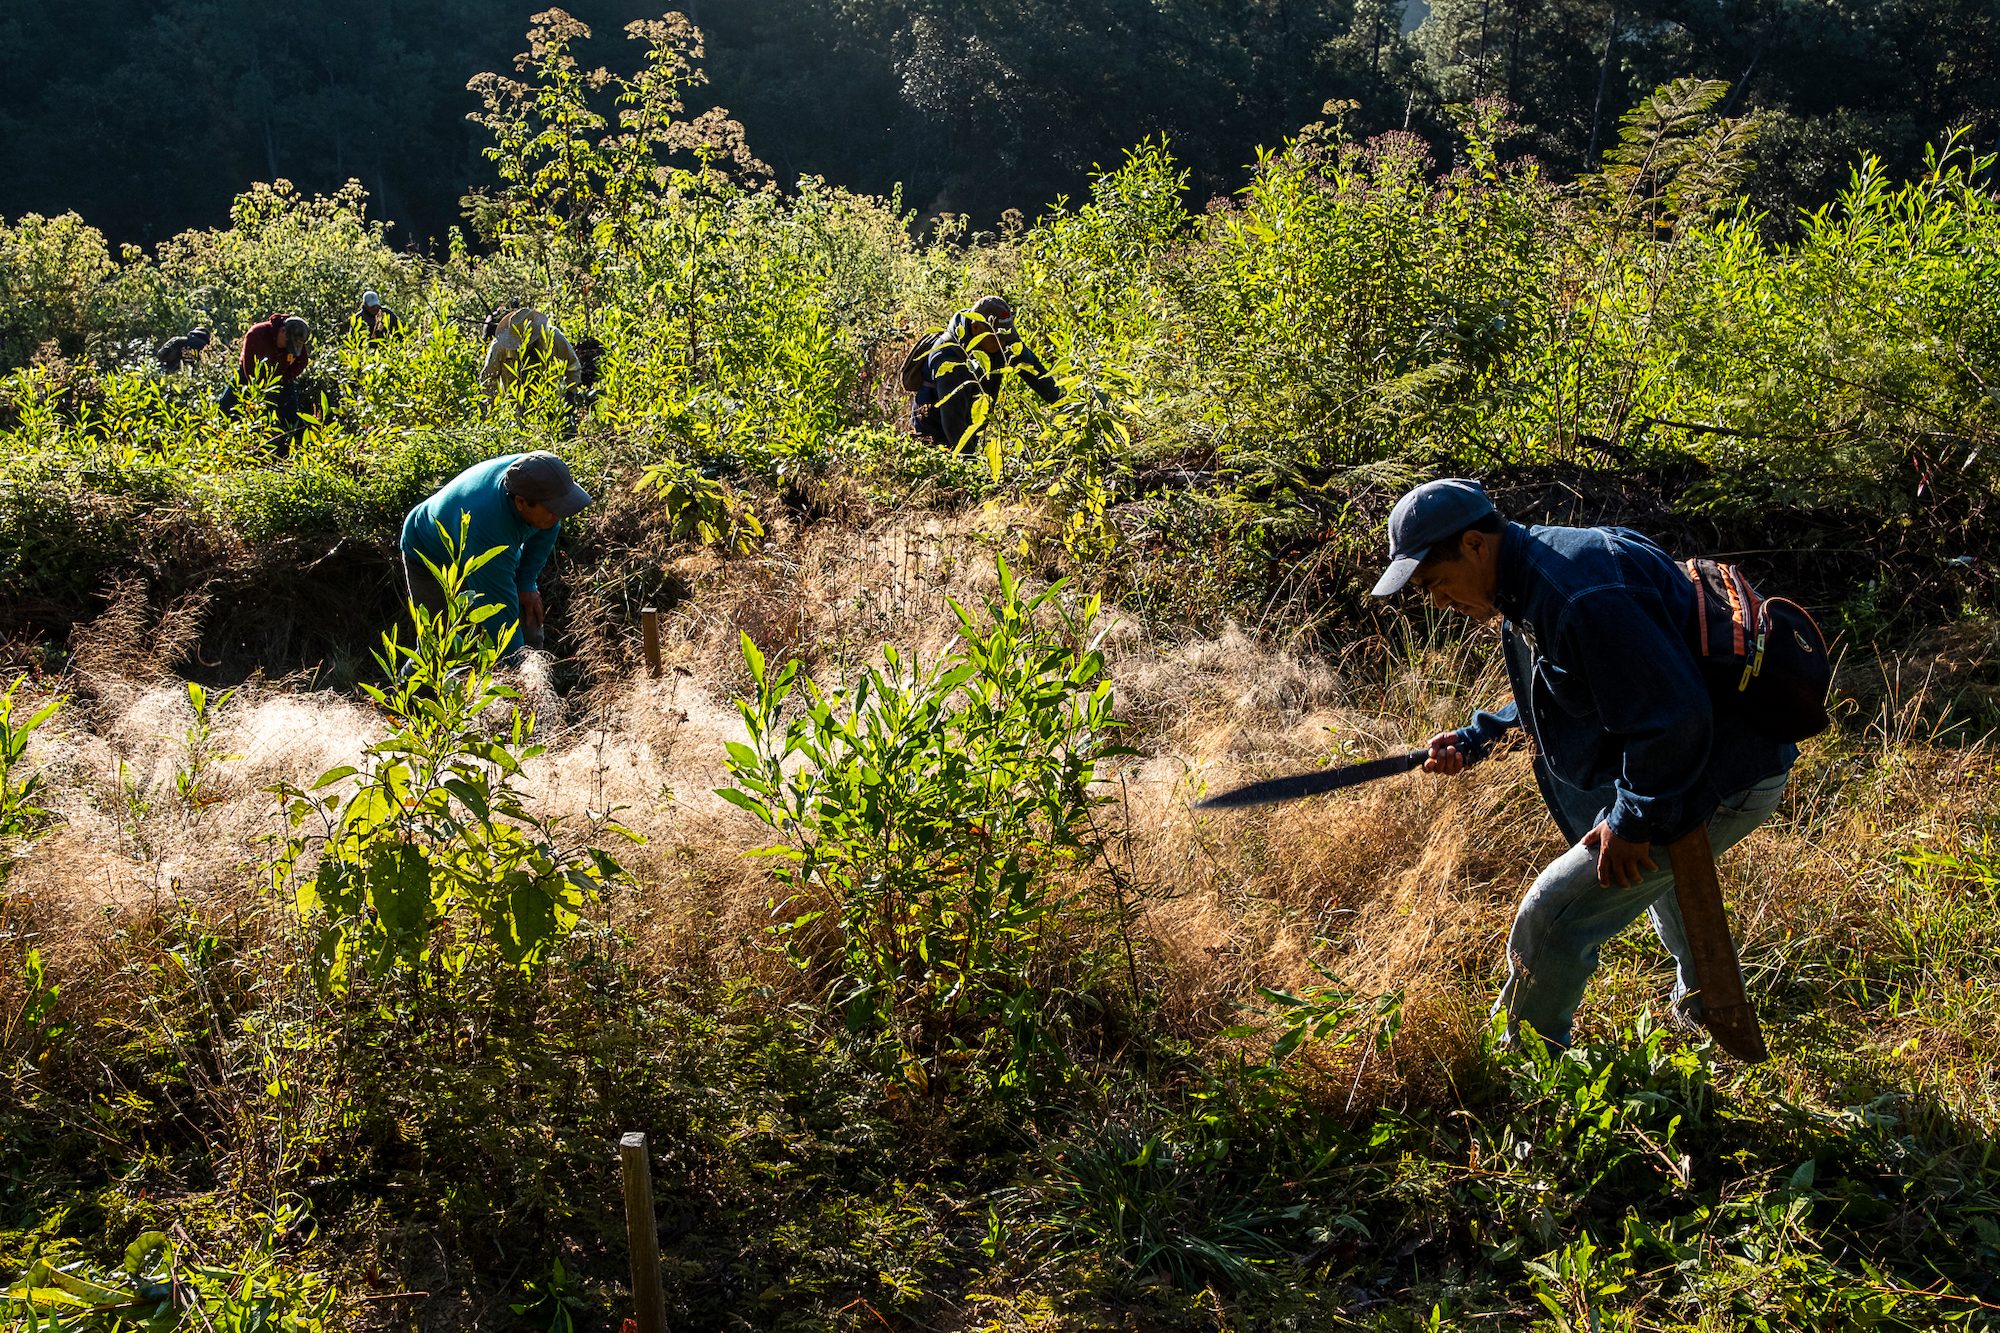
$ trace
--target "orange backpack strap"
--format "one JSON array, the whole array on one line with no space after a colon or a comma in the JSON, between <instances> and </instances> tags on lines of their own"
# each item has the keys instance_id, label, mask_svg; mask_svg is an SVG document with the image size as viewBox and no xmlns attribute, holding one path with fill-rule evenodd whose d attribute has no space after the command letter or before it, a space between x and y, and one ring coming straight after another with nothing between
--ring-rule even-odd
<instances>
[{"instance_id":1,"label":"orange backpack strap","mask_svg":"<svg viewBox=\"0 0 2000 1333\"><path fill-rule=\"evenodd\" d=\"M1697 601L1697 621L1699 637L1699 653L1705 659L1711 652L1708 619L1705 602L1703 581L1699 560L1691 558L1685 562L1685 569L1695 589Z\"/></svg>"}]
</instances>

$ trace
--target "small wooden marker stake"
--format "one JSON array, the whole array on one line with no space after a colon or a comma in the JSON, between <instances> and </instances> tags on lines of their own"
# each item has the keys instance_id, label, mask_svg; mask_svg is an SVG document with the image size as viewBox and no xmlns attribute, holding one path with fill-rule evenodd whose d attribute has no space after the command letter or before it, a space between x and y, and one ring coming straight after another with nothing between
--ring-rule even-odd
<instances>
[{"instance_id":1,"label":"small wooden marker stake","mask_svg":"<svg viewBox=\"0 0 2000 1333\"><path fill-rule=\"evenodd\" d=\"M638 1333L667 1333L661 1277L661 1263L650 1173L647 1137L642 1131L623 1134L618 1147L623 1171L624 1196Z\"/></svg>"},{"instance_id":2,"label":"small wooden marker stake","mask_svg":"<svg viewBox=\"0 0 2000 1333\"><path fill-rule=\"evenodd\" d=\"M656 607L646 606L641 609L644 654L649 675L657 679L662 673L662 667L658 613Z\"/></svg>"}]
</instances>

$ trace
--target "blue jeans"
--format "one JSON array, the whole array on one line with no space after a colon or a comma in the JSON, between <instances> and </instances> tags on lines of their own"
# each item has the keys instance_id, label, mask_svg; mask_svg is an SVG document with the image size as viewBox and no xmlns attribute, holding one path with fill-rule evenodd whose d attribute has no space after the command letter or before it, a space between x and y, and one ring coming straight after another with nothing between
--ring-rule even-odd
<instances>
[{"instance_id":1,"label":"blue jeans","mask_svg":"<svg viewBox=\"0 0 2000 1333\"><path fill-rule=\"evenodd\" d=\"M1600 947L1644 912L1678 965L1673 1003L1690 1017L1699 1019L1698 990L1665 844L1651 848L1657 868L1631 888L1599 885L1596 873L1597 851L1578 843L1553 862L1538 877L1519 906L1508 940L1509 974L1494 1009L1507 1015L1509 1037L1525 1022L1551 1044L1569 1044L1572 1019L1588 980L1598 966ZM1780 803L1789 774L1779 774L1725 797L1708 825L1711 844L1717 857L1760 825ZM1553 786L1571 827L1593 829L1612 805L1612 789L1587 791Z\"/></svg>"}]
</instances>

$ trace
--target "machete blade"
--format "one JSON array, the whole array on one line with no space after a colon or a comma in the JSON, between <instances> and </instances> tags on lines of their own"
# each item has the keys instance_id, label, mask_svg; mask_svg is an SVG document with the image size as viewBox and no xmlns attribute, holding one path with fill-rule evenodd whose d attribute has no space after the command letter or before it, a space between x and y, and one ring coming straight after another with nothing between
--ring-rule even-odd
<instances>
[{"instance_id":1,"label":"machete blade","mask_svg":"<svg viewBox=\"0 0 2000 1333\"><path fill-rule=\"evenodd\" d=\"M1428 749L1420 749L1362 763L1266 780L1219 793L1195 804L1197 810L1234 809L1282 802L1344 788L1409 771L1421 766L1429 754Z\"/></svg>"},{"instance_id":2,"label":"machete blade","mask_svg":"<svg viewBox=\"0 0 2000 1333\"><path fill-rule=\"evenodd\" d=\"M1668 847L1677 900L1683 920L1684 935L1693 963L1703 1011L1703 1025L1725 1051L1748 1064L1763 1063L1770 1055L1755 1010L1745 995L1738 952L1729 925L1706 824L1700 825Z\"/></svg>"}]
</instances>

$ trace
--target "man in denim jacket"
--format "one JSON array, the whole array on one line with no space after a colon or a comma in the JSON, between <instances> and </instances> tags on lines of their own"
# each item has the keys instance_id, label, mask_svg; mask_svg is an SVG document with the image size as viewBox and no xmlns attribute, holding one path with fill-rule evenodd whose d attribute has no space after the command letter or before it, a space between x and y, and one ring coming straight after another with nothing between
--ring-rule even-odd
<instances>
[{"instance_id":1,"label":"man in denim jacket","mask_svg":"<svg viewBox=\"0 0 2000 1333\"><path fill-rule=\"evenodd\" d=\"M1391 564L1372 592L1383 597L1412 586L1436 604L1483 622L1497 617L1514 701L1430 740L1426 771L1450 775L1481 759L1505 732L1520 725L1534 742L1534 770L1547 806L1572 846L1541 873L1519 906L1508 940L1509 973L1498 1000L1512 1033L1525 1021L1550 1043L1568 1045L1572 1018L1604 943L1644 911L1678 964L1675 1011L1699 1023L1697 986L1665 846L1704 822L1718 856L1770 816L1782 795L1797 747L1717 719L1693 650L1697 595L1685 571L1649 539L1622 528L1528 527L1502 519L1477 481L1450 479L1430 482L1401 497L1390 519Z\"/></svg>"}]
</instances>

